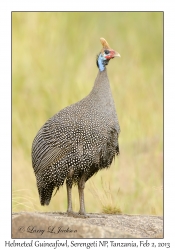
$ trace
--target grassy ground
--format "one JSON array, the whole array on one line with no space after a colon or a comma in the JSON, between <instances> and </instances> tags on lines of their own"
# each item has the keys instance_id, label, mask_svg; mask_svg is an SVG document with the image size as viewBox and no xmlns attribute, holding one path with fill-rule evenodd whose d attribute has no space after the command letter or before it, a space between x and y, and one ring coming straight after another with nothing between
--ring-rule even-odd
<instances>
[{"instance_id":1,"label":"grassy ground","mask_svg":"<svg viewBox=\"0 0 175 250\"><path fill-rule=\"evenodd\" d=\"M162 189L163 183L163 14L152 12L74 12L70 13L66 12L21 13L15 12L12 16L12 155L12 205L13 211L27 210L32 211L36 210L43 211L66 211L66 191L65 186L54 196L48 207L40 207L36 184L31 162L31 144L37 132L47 119L66 106L78 101L87 95L91 90L98 71L95 62L96 56L101 49L99 38L103 37L109 42L110 46L121 54L121 58L113 59L108 66L108 74L121 128L121 132L119 140L121 154L113 163L110 169L101 171L87 182L85 192L86 212L115 211L132 214L156 214L161 215L163 211L163 193ZM79 210L79 205L77 189L73 187L73 206L75 210Z\"/></svg>"}]
</instances>

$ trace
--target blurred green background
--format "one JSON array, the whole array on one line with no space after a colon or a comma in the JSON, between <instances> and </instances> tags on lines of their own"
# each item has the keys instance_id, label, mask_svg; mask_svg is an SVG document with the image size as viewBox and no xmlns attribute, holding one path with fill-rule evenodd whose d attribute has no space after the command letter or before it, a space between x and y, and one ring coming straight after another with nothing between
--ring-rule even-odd
<instances>
[{"instance_id":1,"label":"blurred green background","mask_svg":"<svg viewBox=\"0 0 175 250\"><path fill-rule=\"evenodd\" d=\"M36 183L31 161L31 145L36 134L45 121L66 106L78 101L87 95L91 90L98 71L96 64L96 56L101 49L99 38L104 37L112 48L120 53L121 57L110 61L108 68L108 74L120 124L121 132L119 139L121 153L115 160L110 169L101 171L86 183L85 192L85 202L87 212L102 212L105 206L117 208L123 213L136 214L155 214L162 215L163 211L163 85L163 13L159 12L21 12L12 12L12 19L12 208L13 212L22 210L33 211L65 211L67 207L67 199L65 186L53 197L49 206L45 207L40 206ZM77 188L73 187L73 208L78 211L79 203Z\"/></svg>"}]
</instances>

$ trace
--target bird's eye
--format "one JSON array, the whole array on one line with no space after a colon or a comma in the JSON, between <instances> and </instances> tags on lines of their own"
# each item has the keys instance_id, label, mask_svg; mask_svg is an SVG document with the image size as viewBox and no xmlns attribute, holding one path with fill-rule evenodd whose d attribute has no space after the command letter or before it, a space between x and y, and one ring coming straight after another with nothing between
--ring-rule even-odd
<instances>
[{"instance_id":1,"label":"bird's eye","mask_svg":"<svg viewBox=\"0 0 175 250\"><path fill-rule=\"evenodd\" d=\"M104 50L105 54L109 54L109 50Z\"/></svg>"}]
</instances>

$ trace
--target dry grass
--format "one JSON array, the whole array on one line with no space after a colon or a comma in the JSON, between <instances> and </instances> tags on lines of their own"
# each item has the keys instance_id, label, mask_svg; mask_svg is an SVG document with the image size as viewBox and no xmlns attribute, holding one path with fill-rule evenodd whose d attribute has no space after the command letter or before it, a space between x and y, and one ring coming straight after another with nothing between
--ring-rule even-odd
<instances>
[{"instance_id":1,"label":"dry grass","mask_svg":"<svg viewBox=\"0 0 175 250\"><path fill-rule=\"evenodd\" d=\"M12 196L13 212L23 210L29 210L34 211L39 209L39 207L35 207L34 198L32 196L28 196L27 193L31 190L23 189L18 189L20 190L13 191Z\"/></svg>"},{"instance_id":2,"label":"dry grass","mask_svg":"<svg viewBox=\"0 0 175 250\"><path fill-rule=\"evenodd\" d=\"M115 194L115 199L112 197L114 196L110 187L110 183L104 183L103 179L101 179L102 191L99 190L96 186L93 181L90 181L91 185L90 183L91 186L89 190L93 195L94 197L95 198L100 201L102 208L101 212L103 213L110 214L122 214L122 212L119 206L115 205L116 200L117 202L118 195L120 191L121 190L118 190L116 196Z\"/></svg>"},{"instance_id":3,"label":"dry grass","mask_svg":"<svg viewBox=\"0 0 175 250\"><path fill-rule=\"evenodd\" d=\"M121 154L113 163L110 169L102 171L92 178L99 195L105 194L105 205L109 211L111 207L119 209L124 213L135 214L156 214L161 215L163 211L163 192L154 188L163 186L163 48L163 14L151 12L128 12L123 13L107 12L68 13L64 12L50 13L45 12L41 13L20 13L14 12L12 18L12 148L12 173L13 207L14 211L26 210L55 211L66 211L66 193L65 186L54 196L48 207L40 207L36 185L36 182L31 163L31 147L34 136L47 119L64 107L81 99L89 93L92 88L97 72L95 61L96 54L100 51L101 47L99 40L102 36L107 39L112 48L116 49L121 55L121 59L115 59L110 62L108 68L108 73L119 119L121 128L121 132L119 140ZM91 194L91 182L87 182L85 192L86 212L98 212L103 210L103 204ZM73 187L73 205L75 210L79 210L79 205L77 189ZM107 187L102 186L101 178Z\"/></svg>"}]
</instances>

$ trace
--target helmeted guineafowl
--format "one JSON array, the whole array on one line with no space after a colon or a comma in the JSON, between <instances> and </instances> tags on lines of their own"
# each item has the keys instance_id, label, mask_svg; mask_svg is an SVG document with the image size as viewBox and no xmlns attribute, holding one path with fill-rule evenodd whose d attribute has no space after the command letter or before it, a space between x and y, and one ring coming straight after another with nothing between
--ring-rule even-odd
<instances>
[{"instance_id":1,"label":"helmeted guineafowl","mask_svg":"<svg viewBox=\"0 0 175 250\"><path fill-rule=\"evenodd\" d=\"M74 214L72 210L72 203L71 192L73 184L77 184L79 193L80 207L79 214L85 216L84 193L85 182L96 173L103 168L108 168L111 164L115 156L119 154L119 149L118 138L120 129L118 120L107 74L106 66L110 59L121 55L119 53L110 48L108 44L104 38L99 38L103 47L97 58L97 64L99 71L92 90L89 95L80 101L65 108L57 113L44 124L37 134L32 145L32 162L37 184L41 205L49 205L53 191L56 187L56 192L66 179L68 206L67 212L70 215Z\"/></svg>"}]
</instances>

